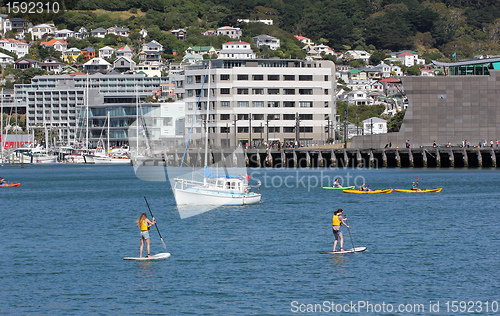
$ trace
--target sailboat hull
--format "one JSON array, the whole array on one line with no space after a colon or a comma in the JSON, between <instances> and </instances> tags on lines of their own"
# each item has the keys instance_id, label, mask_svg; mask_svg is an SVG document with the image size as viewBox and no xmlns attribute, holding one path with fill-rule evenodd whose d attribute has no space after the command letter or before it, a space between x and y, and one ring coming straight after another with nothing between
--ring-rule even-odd
<instances>
[{"instance_id":1,"label":"sailboat hull","mask_svg":"<svg viewBox=\"0 0 500 316\"><path fill-rule=\"evenodd\" d=\"M261 198L261 194L253 193L242 193L234 192L234 193L222 191L216 191L193 188L187 189L173 189L174 194L177 206L184 205L239 205L254 204L260 202Z\"/></svg>"}]
</instances>

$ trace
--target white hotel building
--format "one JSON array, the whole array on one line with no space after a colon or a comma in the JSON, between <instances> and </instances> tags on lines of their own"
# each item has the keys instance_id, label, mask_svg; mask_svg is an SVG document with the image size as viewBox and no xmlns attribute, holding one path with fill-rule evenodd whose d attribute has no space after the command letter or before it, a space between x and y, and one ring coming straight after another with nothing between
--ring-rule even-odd
<instances>
[{"instance_id":1,"label":"white hotel building","mask_svg":"<svg viewBox=\"0 0 500 316\"><path fill-rule=\"evenodd\" d=\"M329 118L335 118L336 109L335 98L335 66L333 62L324 60L310 61L287 59L217 59L211 61L210 81L209 143L215 146L230 147L237 145L259 146L263 143L277 141L294 143L297 139L300 144L319 143L326 140L325 130ZM208 60L201 65L185 67L184 90L184 100L186 104L186 136L193 121L199 96L202 90L199 109L197 110L191 139L192 145L202 145L204 136L204 118L206 114L206 103L208 99L208 82L203 83L204 77L208 72Z\"/></svg>"}]
</instances>

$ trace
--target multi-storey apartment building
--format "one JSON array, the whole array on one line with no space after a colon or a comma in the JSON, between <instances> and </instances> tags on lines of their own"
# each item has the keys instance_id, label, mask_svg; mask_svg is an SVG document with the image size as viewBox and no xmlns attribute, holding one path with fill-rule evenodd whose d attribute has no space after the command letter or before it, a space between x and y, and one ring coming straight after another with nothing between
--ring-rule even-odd
<instances>
[{"instance_id":1,"label":"multi-storey apartment building","mask_svg":"<svg viewBox=\"0 0 500 316\"><path fill-rule=\"evenodd\" d=\"M166 78L153 78L138 74L123 75L119 74L96 74L94 75L47 75L34 77L31 84L15 85L15 94L16 106L20 108L26 108L27 118L27 128L31 129L36 126L49 128L58 131L58 141L63 144L79 142L86 142L88 129L88 139L91 146L95 145L102 135L106 135L105 122L109 111L110 117L110 140L113 145L121 145L128 142L128 128L136 120L138 107L141 114L150 111L143 106L142 100L159 92L161 83L166 82Z\"/></svg>"},{"instance_id":2,"label":"multi-storey apartment building","mask_svg":"<svg viewBox=\"0 0 500 316\"><path fill-rule=\"evenodd\" d=\"M211 61L211 68L207 60L201 65L186 67L184 73L185 77L183 86L186 105L186 128L190 128L194 118L193 131L191 139L192 144L201 144L204 137L204 121L207 99L210 103L208 126L209 130L209 143L215 146L229 147L243 145L255 146L278 141L304 144L320 142L327 139L325 131L328 123L336 114L335 96L335 64L330 61L308 61L288 59L251 59L240 60L218 59ZM210 69L210 83L203 81ZM200 101L197 110L198 97Z\"/></svg>"}]
</instances>

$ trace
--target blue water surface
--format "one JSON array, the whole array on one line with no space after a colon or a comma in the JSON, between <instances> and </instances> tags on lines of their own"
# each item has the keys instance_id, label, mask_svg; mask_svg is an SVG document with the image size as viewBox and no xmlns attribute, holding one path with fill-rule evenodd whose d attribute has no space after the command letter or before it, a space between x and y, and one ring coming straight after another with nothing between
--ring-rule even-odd
<instances>
[{"instance_id":1,"label":"blue water surface","mask_svg":"<svg viewBox=\"0 0 500 316\"><path fill-rule=\"evenodd\" d=\"M252 179L262 181L263 203L239 207L223 207L181 220L168 182L148 182L137 179L131 166L78 165L1 166L0 176L22 185L16 188L0 188L0 202L2 213L0 272L0 312L7 315L127 315L138 314L161 315L283 315L328 313L330 308L345 308L339 314L356 314L457 315L472 311L479 315L498 315L500 297L499 170L435 169L252 169ZM163 248L155 228L151 229L152 253L168 251L173 255L169 259L151 262L124 261L123 257L139 255L139 230L135 222L140 213L148 211L143 197L148 200L168 250ZM372 189L407 188L418 178L421 188L444 188L441 193L346 194L339 190L322 190L322 186L331 185L335 177L341 177L346 185L359 184L364 180ZM344 208L351 230L343 226L344 248L363 246L369 248L365 252L341 255L319 254L332 249L331 218L336 208ZM396 311L398 307L406 308L405 312Z\"/></svg>"}]
</instances>

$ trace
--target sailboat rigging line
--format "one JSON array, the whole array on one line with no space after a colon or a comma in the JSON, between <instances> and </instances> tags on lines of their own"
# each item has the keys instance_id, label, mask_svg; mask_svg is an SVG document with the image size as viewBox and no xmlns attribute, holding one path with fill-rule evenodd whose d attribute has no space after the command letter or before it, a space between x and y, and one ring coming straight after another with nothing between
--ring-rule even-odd
<instances>
[{"instance_id":1,"label":"sailboat rigging line","mask_svg":"<svg viewBox=\"0 0 500 316\"><path fill-rule=\"evenodd\" d=\"M203 89L206 79L210 74L208 72L208 75L204 76L204 77L201 89L200 95L199 95L195 111L191 125L189 132L188 137L186 144L181 162L179 169L178 177L176 178L180 178L180 174L189 144L190 139L193 128L194 123L196 119L196 114L200 103L201 97L203 93ZM207 92L210 94L210 91Z\"/></svg>"}]
</instances>

